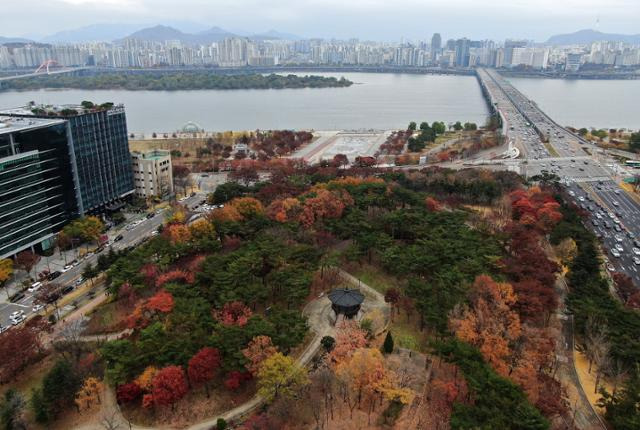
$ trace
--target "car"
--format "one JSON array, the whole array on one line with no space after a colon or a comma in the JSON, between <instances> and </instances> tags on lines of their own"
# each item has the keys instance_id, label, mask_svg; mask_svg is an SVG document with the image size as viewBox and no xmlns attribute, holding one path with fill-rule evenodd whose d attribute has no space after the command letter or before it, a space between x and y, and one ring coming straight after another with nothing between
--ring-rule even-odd
<instances>
[{"instance_id":1,"label":"car","mask_svg":"<svg viewBox=\"0 0 640 430\"><path fill-rule=\"evenodd\" d=\"M20 316L24 315L25 312L22 310L17 310L19 311L15 311L10 314L9 318L13 319L16 318L20 317Z\"/></svg>"},{"instance_id":2,"label":"car","mask_svg":"<svg viewBox=\"0 0 640 430\"><path fill-rule=\"evenodd\" d=\"M28 289L27 288L28 292L32 293L36 291L42 286L42 282L35 282Z\"/></svg>"},{"instance_id":3,"label":"car","mask_svg":"<svg viewBox=\"0 0 640 430\"><path fill-rule=\"evenodd\" d=\"M85 280L83 277L79 277L74 283L75 286L78 286L82 284Z\"/></svg>"},{"instance_id":4,"label":"car","mask_svg":"<svg viewBox=\"0 0 640 430\"><path fill-rule=\"evenodd\" d=\"M614 218L613 221L614 223L619 224L620 224L620 220L616 218Z\"/></svg>"},{"instance_id":5,"label":"car","mask_svg":"<svg viewBox=\"0 0 640 430\"><path fill-rule=\"evenodd\" d=\"M640 265L640 258L636 257L634 257L633 260L634 264L639 265Z\"/></svg>"},{"instance_id":6,"label":"car","mask_svg":"<svg viewBox=\"0 0 640 430\"><path fill-rule=\"evenodd\" d=\"M640 249L636 247L633 247L632 250L633 254L638 255L636 256L640 256Z\"/></svg>"},{"instance_id":7,"label":"car","mask_svg":"<svg viewBox=\"0 0 640 430\"><path fill-rule=\"evenodd\" d=\"M65 265L61 271L63 272L63 273L67 271L73 267L73 264L69 264Z\"/></svg>"},{"instance_id":8,"label":"car","mask_svg":"<svg viewBox=\"0 0 640 430\"><path fill-rule=\"evenodd\" d=\"M12 325L17 325L23 322L26 318L26 316L22 315L16 318L10 318Z\"/></svg>"},{"instance_id":9,"label":"car","mask_svg":"<svg viewBox=\"0 0 640 430\"><path fill-rule=\"evenodd\" d=\"M568 192L570 196L575 196L575 192L570 190L569 192Z\"/></svg>"},{"instance_id":10,"label":"car","mask_svg":"<svg viewBox=\"0 0 640 430\"><path fill-rule=\"evenodd\" d=\"M611 224L607 221L604 221L604 226L606 229L610 229L611 228Z\"/></svg>"},{"instance_id":11,"label":"car","mask_svg":"<svg viewBox=\"0 0 640 430\"><path fill-rule=\"evenodd\" d=\"M159 231L157 230L153 230L151 233L152 236L155 236L159 234Z\"/></svg>"},{"instance_id":12,"label":"car","mask_svg":"<svg viewBox=\"0 0 640 430\"><path fill-rule=\"evenodd\" d=\"M615 248L611 250L611 253L614 257L619 258L621 256L620 252L616 249Z\"/></svg>"},{"instance_id":13,"label":"car","mask_svg":"<svg viewBox=\"0 0 640 430\"><path fill-rule=\"evenodd\" d=\"M151 218L155 217L155 212L152 212L146 215L147 220L148 219L152 219Z\"/></svg>"},{"instance_id":14,"label":"car","mask_svg":"<svg viewBox=\"0 0 640 430\"><path fill-rule=\"evenodd\" d=\"M615 235L614 237L617 243L618 242L623 242L624 240L624 238L620 235Z\"/></svg>"},{"instance_id":15,"label":"car","mask_svg":"<svg viewBox=\"0 0 640 430\"><path fill-rule=\"evenodd\" d=\"M613 202L612 200L612 204L617 207L618 205L619 207L619 202L618 202L614 200Z\"/></svg>"},{"instance_id":16,"label":"car","mask_svg":"<svg viewBox=\"0 0 640 430\"><path fill-rule=\"evenodd\" d=\"M636 239L633 242L633 243L636 247L640 248L640 240Z\"/></svg>"},{"instance_id":17,"label":"car","mask_svg":"<svg viewBox=\"0 0 640 430\"><path fill-rule=\"evenodd\" d=\"M615 224L617 225L614 225L614 230L617 232L622 232L622 230L619 225Z\"/></svg>"},{"instance_id":18,"label":"car","mask_svg":"<svg viewBox=\"0 0 640 430\"><path fill-rule=\"evenodd\" d=\"M62 273L61 271L55 271L48 275L47 279L50 281L55 279L59 277Z\"/></svg>"},{"instance_id":19,"label":"car","mask_svg":"<svg viewBox=\"0 0 640 430\"><path fill-rule=\"evenodd\" d=\"M618 195L620 194L620 190L616 189L615 188L614 192L617 196Z\"/></svg>"},{"instance_id":20,"label":"car","mask_svg":"<svg viewBox=\"0 0 640 430\"><path fill-rule=\"evenodd\" d=\"M622 245L618 243L618 244L615 245L615 249L616 249L621 252L624 252L624 249Z\"/></svg>"},{"instance_id":21,"label":"car","mask_svg":"<svg viewBox=\"0 0 640 430\"><path fill-rule=\"evenodd\" d=\"M63 287L61 291L60 291L62 295L64 295L70 293L74 288L74 286L72 285L68 285L64 287Z\"/></svg>"},{"instance_id":22,"label":"car","mask_svg":"<svg viewBox=\"0 0 640 430\"><path fill-rule=\"evenodd\" d=\"M596 226L600 226L599 225L598 221L594 219L593 221L592 219L592 222L593 226L598 227Z\"/></svg>"},{"instance_id":23,"label":"car","mask_svg":"<svg viewBox=\"0 0 640 430\"><path fill-rule=\"evenodd\" d=\"M635 238L635 234L631 231L627 231L627 234L628 238L633 239Z\"/></svg>"},{"instance_id":24,"label":"car","mask_svg":"<svg viewBox=\"0 0 640 430\"><path fill-rule=\"evenodd\" d=\"M586 199L582 196L581 196L577 199L581 202L584 202L585 200Z\"/></svg>"},{"instance_id":25,"label":"car","mask_svg":"<svg viewBox=\"0 0 640 430\"><path fill-rule=\"evenodd\" d=\"M614 219L615 217L615 215L611 212L608 213L609 218Z\"/></svg>"},{"instance_id":26,"label":"car","mask_svg":"<svg viewBox=\"0 0 640 430\"><path fill-rule=\"evenodd\" d=\"M32 311L33 312L35 313L38 312L44 308L45 307L41 304L37 304L33 306Z\"/></svg>"},{"instance_id":27,"label":"car","mask_svg":"<svg viewBox=\"0 0 640 430\"><path fill-rule=\"evenodd\" d=\"M602 219L602 215L603 214L597 213L595 214L597 219Z\"/></svg>"},{"instance_id":28,"label":"car","mask_svg":"<svg viewBox=\"0 0 640 430\"><path fill-rule=\"evenodd\" d=\"M118 235L114 238L114 242L117 242L123 239L123 237L120 233L120 235Z\"/></svg>"},{"instance_id":29,"label":"car","mask_svg":"<svg viewBox=\"0 0 640 430\"><path fill-rule=\"evenodd\" d=\"M615 268L611 263L607 263L606 267L609 272L615 272Z\"/></svg>"}]
</instances>

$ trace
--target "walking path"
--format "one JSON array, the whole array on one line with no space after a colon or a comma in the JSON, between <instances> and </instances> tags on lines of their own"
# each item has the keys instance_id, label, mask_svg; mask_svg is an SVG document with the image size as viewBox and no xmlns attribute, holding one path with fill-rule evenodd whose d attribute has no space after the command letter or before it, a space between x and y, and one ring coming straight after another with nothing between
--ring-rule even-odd
<instances>
[{"instance_id":1,"label":"walking path","mask_svg":"<svg viewBox=\"0 0 640 430\"><path fill-rule=\"evenodd\" d=\"M314 334L313 338L297 359L297 363L302 366L307 366L321 347L322 337L335 334L335 328L330 320L331 304L327 296L323 295L308 303L303 310L303 314L307 317L309 326ZM186 428L190 430L208 430L215 426L219 417L228 422L236 421L248 415L262 404L264 399L257 395L248 401L232 409ZM111 422L119 425L111 428L138 430L158 430L165 427L145 427L128 422L121 412L116 401L113 389L105 388L104 399L101 405L100 417L109 417ZM375 301L372 305L382 307L389 306L384 301L384 296L374 289L338 267L339 273L343 279L351 284L355 288L359 288ZM129 332L126 330L122 332L105 335L83 336L80 340L87 341L113 340ZM86 312L101 303L98 297L70 316L69 320L83 317ZM104 428L96 425L87 425L80 428L80 430L90 430Z\"/></svg>"}]
</instances>

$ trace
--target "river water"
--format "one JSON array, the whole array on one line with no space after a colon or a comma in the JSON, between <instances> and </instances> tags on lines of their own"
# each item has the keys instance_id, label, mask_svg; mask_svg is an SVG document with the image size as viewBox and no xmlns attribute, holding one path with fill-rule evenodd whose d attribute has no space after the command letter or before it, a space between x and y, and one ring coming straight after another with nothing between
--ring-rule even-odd
<instances>
[{"instance_id":1,"label":"river water","mask_svg":"<svg viewBox=\"0 0 640 430\"><path fill-rule=\"evenodd\" d=\"M209 131L269 129L305 129L328 130L353 129L395 129L405 127L411 121L475 122L482 125L486 120L488 110L475 77L467 76L454 76L371 73L312 73L317 75L343 77L357 83L347 88L258 90L200 90L167 92L161 91L93 90L45 90L0 92L0 109L21 106L32 100L38 103L77 103L85 99L100 103L108 101L125 104L129 130L135 132L171 132L179 129L190 120Z\"/></svg>"},{"instance_id":2,"label":"river water","mask_svg":"<svg viewBox=\"0 0 640 430\"><path fill-rule=\"evenodd\" d=\"M200 90L167 92L158 91L94 90L48 90L0 92L0 108L9 108L23 105L32 100L41 103L77 103L83 100L98 102L112 101L126 104L129 131L147 133L176 131L190 120L209 131L271 129L305 129L328 130L353 129L395 129L404 127L411 121L475 122L482 125L489 113L475 77L378 73L313 73L325 76L345 77L357 84L347 88L260 90ZM640 80L569 80L508 78L516 87L539 104L541 108L560 124L578 127L623 128L640 129Z\"/></svg>"},{"instance_id":3,"label":"river water","mask_svg":"<svg viewBox=\"0 0 640 430\"><path fill-rule=\"evenodd\" d=\"M537 103L539 107L553 119L561 125L579 128L584 127L607 128L621 128L640 129L640 80L574 80L519 78L507 78L518 90Z\"/></svg>"}]
</instances>

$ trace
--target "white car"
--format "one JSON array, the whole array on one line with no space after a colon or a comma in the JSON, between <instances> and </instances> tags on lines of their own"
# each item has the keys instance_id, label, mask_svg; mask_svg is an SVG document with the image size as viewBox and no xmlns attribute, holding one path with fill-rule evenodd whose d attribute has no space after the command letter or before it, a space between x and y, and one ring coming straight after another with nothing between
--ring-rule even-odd
<instances>
[{"instance_id":1,"label":"white car","mask_svg":"<svg viewBox=\"0 0 640 430\"><path fill-rule=\"evenodd\" d=\"M615 245L615 249L616 249L620 252L624 252L624 249L622 245L618 243L618 244Z\"/></svg>"},{"instance_id":2,"label":"white car","mask_svg":"<svg viewBox=\"0 0 640 430\"><path fill-rule=\"evenodd\" d=\"M35 282L26 290L31 293L32 293L36 291L42 286L42 282Z\"/></svg>"},{"instance_id":3,"label":"white car","mask_svg":"<svg viewBox=\"0 0 640 430\"><path fill-rule=\"evenodd\" d=\"M585 200L585 198L581 196L577 199L581 202L584 202Z\"/></svg>"},{"instance_id":4,"label":"white car","mask_svg":"<svg viewBox=\"0 0 640 430\"><path fill-rule=\"evenodd\" d=\"M33 306L32 311L33 313L38 312L44 308L45 307L41 304L37 304Z\"/></svg>"},{"instance_id":5,"label":"white car","mask_svg":"<svg viewBox=\"0 0 640 430\"><path fill-rule=\"evenodd\" d=\"M636 257L633 258L634 264L639 265L640 265L640 258Z\"/></svg>"},{"instance_id":6,"label":"white car","mask_svg":"<svg viewBox=\"0 0 640 430\"><path fill-rule=\"evenodd\" d=\"M571 196L575 196L575 192L573 191L569 191L569 195Z\"/></svg>"},{"instance_id":7,"label":"white car","mask_svg":"<svg viewBox=\"0 0 640 430\"><path fill-rule=\"evenodd\" d=\"M22 315L19 316L15 318L10 318L10 323L11 321L12 325L17 325L24 321L26 318L26 316Z\"/></svg>"},{"instance_id":8,"label":"white car","mask_svg":"<svg viewBox=\"0 0 640 430\"><path fill-rule=\"evenodd\" d=\"M615 235L615 240L618 242L623 242L624 238L623 237L619 235Z\"/></svg>"},{"instance_id":9,"label":"white car","mask_svg":"<svg viewBox=\"0 0 640 430\"><path fill-rule=\"evenodd\" d=\"M72 267L73 269L73 265L72 264L68 264L66 265L61 270L62 274L63 273L71 269Z\"/></svg>"},{"instance_id":10,"label":"white car","mask_svg":"<svg viewBox=\"0 0 640 430\"><path fill-rule=\"evenodd\" d=\"M11 313L9 318L11 319L15 319L20 317L24 315L24 311L23 310L19 310Z\"/></svg>"},{"instance_id":11,"label":"white car","mask_svg":"<svg viewBox=\"0 0 640 430\"><path fill-rule=\"evenodd\" d=\"M633 246L632 251L635 255L640 256L640 249L636 247L634 247Z\"/></svg>"},{"instance_id":12,"label":"white car","mask_svg":"<svg viewBox=\"0 0 640 430\"><path fill-rule=\"evenodd\" d=\"M621 256L620 252L616 249L615 248L611 250L611 253L614 257L619 258Z\"/></svg>"}]
</instances>

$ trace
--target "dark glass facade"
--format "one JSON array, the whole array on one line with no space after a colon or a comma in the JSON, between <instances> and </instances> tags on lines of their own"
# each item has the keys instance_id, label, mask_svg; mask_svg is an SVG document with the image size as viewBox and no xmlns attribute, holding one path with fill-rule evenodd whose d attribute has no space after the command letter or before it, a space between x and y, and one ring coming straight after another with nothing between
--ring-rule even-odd
<instances>
[{"instance_id":1,"label":"dark glass facade","mask_svg":"<svg viewBox=\"0 0 640 430\"><path fill-rule=\"evenodd\" d=\"M0 133L0 258L5 258L32 246L39 250L50 246L49 239L67 223L78 214L75 184L71 173L72 168L69 150L69 140L67 124L61 121L54 124L4 133Z\"/></svg>"},{"instance_id":2,"label":"dark glass facade","mask_svg":"<svg viewBox=\"0 0 640 430\"><path fill-rule=\"evenodd\" d=\"M125 110L120 107L115 107L107 111L93 112L65 118L69 121L74 156L80 195L80 213L93 213L102 211L108 204L134 192L133 175L128 143Z\"/></svg>"}]
</instances>

